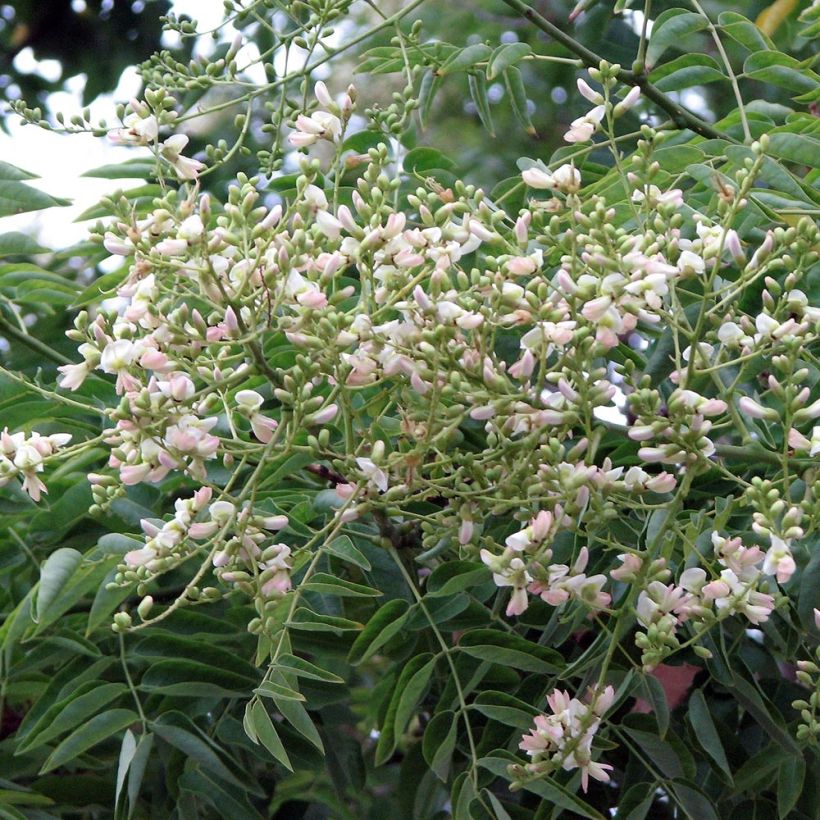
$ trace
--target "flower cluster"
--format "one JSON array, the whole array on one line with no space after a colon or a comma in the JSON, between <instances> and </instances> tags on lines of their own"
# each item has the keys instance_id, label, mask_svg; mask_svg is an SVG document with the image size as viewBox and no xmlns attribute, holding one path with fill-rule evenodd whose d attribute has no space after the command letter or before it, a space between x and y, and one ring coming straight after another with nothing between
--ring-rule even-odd
<instances>
[{"instance_id":1,"label":"flower cluster","mask_svg":"<svg viewBox=\"0 0 820 820\"><path fill-rule=\"evenodd\" d=\"M771 535L771 545L765 552L757 546L745 547L739 537L725 538L714 532L711 538L715 558L720 569L712 578L702 566L690 567L681 573L677 583L667 583L670 573L663 561L654 563L647 573L642 572L643 561L634 554L619 555L622 565L609 573L614 579L634 583L643 575L646 585L639 593L636 608L638 621L647 631L637 635L636 642L643 651L643 664L646 669L654 668L667 654L679 647L678 627L688 622L696 633L729 616L740 615L755 625L766 622L775 606L775 598L770 592L768 577L775 577L778 583L787 583L796 568L788 545L776 535Z\"/></svg>"},{"instance_id":2,"label":"flower cluster","mask_svg":"<svg viewBox=\"0 0 820 820\"><path fill-rule=\"evenodd\" d=\"M46 460L53 456L72 439L72 435L60 433L43 436L35 431L27 436L24 432L10 433L5 427L0 436L0 487L5 486L15 479L22 480L22 488L35 502L40 500L42 493L48 493L47 488L38 475L44 471Z\"/></svg>"},{"instance_id":3,"label":"flower cluster","mask_svg":"<svg viewBox=\"0 0 820 820\"><path fill-rule=\"evenodd\" d=\"M288 516L257 513L247 503L239 510L234 503L224 500L212 501L211 487L202 487L190 498L176 500L174 517L165 522L143 519L141 524L145 537L144 547L127 552L113 582L114 586L136 584L143 592L152 578L177 566L199 551L203 542L210 548L209 561L220 581L260 601L260 609L269 600L279 597L290 589L290 549L286 544L272 543L270 533L280 531L288 526ZM220 596L215 588L194 591L194 599L201 597L207 600ZM140 611L145 618L150 607Z\"/></svg>"},{"instance_id":4,"label":"flower cluster","mask_svg":"<svg viewBox=\"0 0 820 820\"><path fill-rule=\"evenodd\" d=\"M529 755L531 762L520 769L528 776L540 776L561 769L568 771L580 769L582 789L587 792L590 777L601 782L608 782L610 778L608 773L614 767L593 760L592 742L604 716L615 701L614 687L608 686L601 691L590 690L585 701L572 697L565 691L555 690L546 698L552 713L539 715L534 718L535 727L523 737L519 747Z\"/></svg>"}]
</instances>

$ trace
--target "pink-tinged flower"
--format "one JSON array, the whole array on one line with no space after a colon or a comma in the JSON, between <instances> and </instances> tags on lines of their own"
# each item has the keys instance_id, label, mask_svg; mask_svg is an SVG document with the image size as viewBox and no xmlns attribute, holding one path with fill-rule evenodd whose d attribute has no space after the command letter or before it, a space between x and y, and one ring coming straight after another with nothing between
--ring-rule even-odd
<instances>
[{"instance_id":1,"label":"pink-tinged flower","mask_svg":"<svg viewBox=\"0 0 820 820\"><path fill-rule=\"evenodd\" d=\"M327 424L333 421L338 413L339 408L338 404L333 403L323 408L312 416L312 424L321 425Z\"/></svg>"},{"instance_id":2,"label":"pink-tinged flower","mask_svg":"<svg viewBox=\"0 0 820 820\"><path fill-rule=\"evenodd\" d=\"M625 113L633 107L637 102L641 95L641 90L639 86L633 86L629 91L622 101L616 104L613 111L614 116L617 117Z\"/></svg>"},{"instance_id":3,"label":"pink-tinged flower","mask_svg":"<svg viewBox=\"0 0 820 820\"><path fill-rule=\"evenodd\" d=\"M577 78L577 87L582 96L594 105L601 105L604 101L603 96L592 88L583 78Z\"/></svg>"},{"instance_id":4,"label":"pink-tinged flower","mask_svg":"<svg viewBox=\"0 0 820 820\"><path fill-rule=\"evenodd\" d=\"M117 374L130 367L142 352L141 345L130 340L122 339L108 343L102 351L99 367L105 372L111 374Z\"/></svg>"},{"instance_id":5,"label":"pink-tinged flower","mask_svg":"<svg viewBox=\"0 0 820 820\"><path fill-rule=\"evenodd\" d=\"M581 312L585 319L591 322L597 322L601 320L607 312L612 304L612 298L606 295L587 301L584 305Z\"/></svg>"},{"instance_id":6,"label":"pink-tinged flower","mask_svg":"<svg viewBox=\"0 0 820 820\"><path fill-rule=\"evenodd\" d=\"M521 177L524 181L524 184L541 191L545 191L555 187L555 183L552 174L542 168L534 166L521 172Z\"/></svg>"},{"instance_id":7,"label":"pink-tinged flower","mask_svg":"<svg viewBox=\"0 0 820 820\"><path fill-rule=\"evenodd\" d=\"M189 142L188 136L182 134L178 134L170 137L163 142L160 151L161 155L173 166L181 180L196 180L201 170L205 167L203 162L180 155Z\"/></svg>"},{"instance_id":8,"label":"pink-tinged flower","mask_svg":"<svg viewBox=\"0 0 820 820\"><path fill-rule=\"evenodd\" d=\"M146 546L138 550L129 551L124 557L124 560L127 565L131 567L136 567L143 566L156 558L156 552L151 548Z\"/></svg>"},{"instance_id":9,"label":"pink-tinged flower","mask_svg":"<svg viewBox=\"0 0 820 820\"><path fill-rule=\"evenodd\" d=\"M769 549L766 553L763 565L763 572L768 575L774 575L779 583L784 583L788 581L796 570L796 565L791 552L789 545L779 537L774 534L770 535L771 545Z\"/></svg>"},{"instance_id":10,"label":"pink-tinged flower","mask_svg":"<svg viewBox=\"0 0 820 820\"><path fill-rule=\"evenodd\" d=\"M342 124L339 118L329 112L317 111L309 116L300 113L295 123L296 129L288 138L289 142L295 147L300 148L309 146L321 139L333 141L339 138L342 132Z\"/></svg>"},{"instance_id":11,"label":"pink-tinged flower","mask_svg":"<svg viewBox=\"0 0 820 820\"><path fill-rule=\"evenodd\" d=\"M134 485L138 484L146 479L151 471L151 465L147 463L139 463L137 464L125 464L120 467L120 478L124 485Z\"/></svg>"},{"instance_id":12,"label":"pink-tinged flower","mask_svg":"<svg viewBox=\"0 0 820 820\"><path fill-rule=\"evenodd\" d=\"M814 608L813 611L815 628L820 632L820 609Z\"/></svg>"},{"instance_id":13,"label":"pink-tinged flower","mask_svg":"<svg viewBox=\"0 0 820 820\"><path fill-rule=\"evenodd\" d=\"M171 374L167 380L158 381L157 385L161 393L165 396L179 402L185 401L191 399L195 392L195 386L193 382L189 377L182 373L177 372Z\"/></svg>"},{"instance_id":14,"label":"pink-tinged flower","mask_svg":"<svg viewBox=\"0 0 820 820\"><path fill-rule=\"evenodd\" d=\"M191 525L188 530L188 536L195 540L202 540L211 537L217 532L219 528L216 522L210 521L212 522L196 522Z\"/></svg>"},{"instance_id":15,"label":"pink-tinged flower","mask_svg":"<svg viewBox=\"0 0 820 820\"><path fill-rule=\"evenodd\" d=\"M604 105L598 105L585 115L572 121L570 128L564 135L564 140L570 143L580 143L589 141L597 129L599 124L603 118L606 110Z\"/></svg>"},{"instance_id":16,"label":"pink-tinged flower","mask_svg":"<svg viewBox=\"0 0 820 820\"><path fill-rule=\"evenodd\" d=\"M614 690L610 685L602 692L589 691L586 702L569 696L567 692L555 689L546 699L552 713L539 715L534 718L534 727L523 737L518 747L527 752L533 762L527 768L534 772L549 773L559 768L569 771L576 769L581 769L582 788L587 789L589 777L607 783L612 766L592 761L592 742L601 722L601 718L614 702Z\"/></svg>"},{"instance_id":17,"label":"pink-tinged flower","mask_svg":"<svg viewBox=\"0 0 820 820\"><path fill-rule=\"evenodd\" d=\"M621 562L621 566L610 571L610 577L616 580L624 582L631 582L635 580L643 564L643 560L638 556L632 553L625 553L617 556Z\"/></svg>"},{"instance_id":18,"label":"pink-tinged flower","mask_svg":"<svg viewBox=\"0 0 820 820\"><path fill-rule=\"evenodd\" d=\"M458 538L459 544L464 545L468 544L472 540L474 531L474 521L467 519L462 519L459 529Z\"/></svg>"},{"instance_id":19,"label":"pink-tinged flower","mask_svg":"<svg viewBox=\"0 0 820 820\"><path fill-rule=\"evenodd\" d=\"M124 127L109 131L108 136L111 141L118 144L145 145L153 143L158 139L159 125L155 116L151 115L143 116L136 112L126 116L123 121Z\"/></svg>"},{"instance_id":20,"label":"pink-tinged flower","mask_svg":"<svg viewBox=\"0 0 820 820\"><path fill-rule=\"evenodd\" d=\"M657 493L667 493L673 491L677 484L677 481L673 474L663 472L645 482L647 489Z\"/></svg>"},{"instance_id":21,"label":"pink-tinged flower","mask_svg":"<svg viewBox=\"0 0 820 820\"><path fill-rule=\"evenodd\" d=\"M776 410L762 406L749 397L745 396L738 399L738 408L745 414L753 418L774 421L779 420L779 415Z\"/></svg>"},{"instance_id":22,"label":"pink-tinged flower","mask_svg":"<svg viewBox=\"0 0 820 820\"><path fill-rule=\"evenodd\" d=\"M123 238L109 231L104 234L103 245L108 252L113 255L130 256L135 250L134 244L128 238Z\"/></svg>"}]
</instances>

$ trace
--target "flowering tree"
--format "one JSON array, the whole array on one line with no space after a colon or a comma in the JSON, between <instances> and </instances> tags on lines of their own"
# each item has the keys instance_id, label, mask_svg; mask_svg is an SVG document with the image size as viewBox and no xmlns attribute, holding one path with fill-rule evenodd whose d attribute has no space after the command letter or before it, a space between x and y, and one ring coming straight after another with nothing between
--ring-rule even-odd
<instances>
[{"instance_id":1,"label":"flowering tree","mask_svg":"<svg viewBox=\"0 0 820 820\"><path fill-rule=\"evenodd\" d=\"M226 4L228 19L241 33L210 61L177 62L165 51L142 65L145 93L121 109L121 125L43 120L39 110L14 106L28 122L134 146L134 160L99 175L148 179L150 184L102 201L90 243L73 254L121 259L86 286L59 266L4 265L2 330L11 347L4 374L0 477L8 520L1 664L4 703L0 810L12 817L83 811L124 816L369 816L388 804L407 817L654 817L815 816L820 694L817 454L820 450L817 76L800 57L818 31L820 7L768 9L755 24L733 10L716 16L696 2L636 16L627 2L601 3L607 20L632 26L637 47L630 70L605 59L583 40L583 21L600 10L584 0L558 26L521 0L497 3L534 38L454 45L414 22L421 0L382 12L364 29L347 1ZM417 141L442 85L468 89L474 115L490 132L501 104L534 133L524 70L545 64L571 71L585 110L556 134L563 146L530 160L488 192L457 177L458 162ZM369 107L364 91L316 73L383 33L388 43L362 53L361 72L399 77L391 104ZM233 137L191 152L187 125L237 108ZM733 106L715 122L696 113L696 87L718 82ZM250 82L242 46L255 37L268 82ZM70 348L51 345L36 329L68 316ZM21 207L37 207L33 192L6 166ZM189 37L195 24L170 18L165 25Z\"/></svg>"}]
</instances>

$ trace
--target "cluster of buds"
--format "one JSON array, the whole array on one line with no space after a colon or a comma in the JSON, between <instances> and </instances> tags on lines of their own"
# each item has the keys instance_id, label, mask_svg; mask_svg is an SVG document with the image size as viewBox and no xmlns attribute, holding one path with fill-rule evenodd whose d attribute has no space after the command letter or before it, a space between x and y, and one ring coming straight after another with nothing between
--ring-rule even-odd
<instances>
[{"instance_id":1,"label":"cluster of buds","mask_svg":"<svg viewBox=\"0 0 820 820\"><path fill-rule=\"evenodd\" d=\"M279 598L290 589L291 551L287 544L271 543L272 534L288 526L288 516L255 513L249 504L239 507L232 501L224 499L212 501L212 488L202 487L190 498L176 500L174 517L164 522L144 519L140 523L146 538L143 547L127 552L113 582L113 586L137 584L138 593L144 595L150 581L180 564L200 550L203 544L209 547L213 570L222 583L254 598L260 615L264 612L266 604ZM203 599L210 600L219 597L218 589L206 588ZM150 610L152 601L145 605L145 598L138 611L145 618ZM197 589L194 594L197 599L203 596Z\"/></svg>"},{"instance_id":2,"label":"cluster of buds","mask_svg":"<svg viewBox=\"0 0 820 820\"><path fill-rule=\"evenodd\" d=\"M820 740L820 720L818 716L820 709L820 656L820 645L815 650L815 661L809 660L798 660L795 675L798 682L807 689L812 690L807 700L802 698L794 701L791 706L800 712L801 721L796 730L796 736L799 741L812 745L817 745ZM815 608L813 612L815 629L820 633L820 610Z\"/></svg>"},{"instance_id":3,"label":"cluster of buds","mask_svg":"<svg viewBox=\"0 0 820 820\"><path fill-rule=\"evenodd\" d=\"M770 586L765 576L774 576L782 583L788 580L796 567L784 543L775 537L766 553L757 546L745 547L739 538L724 538L715 532L711 535L715 558L723 569L711 581L703 567L691 567L682 572L676 584L650 580L639 593L636 608L639 622L647 631L636 636L636 643L643 651L642 661L645 669L651 670L680 645L677 632L680 625L688 621L696 633L707 628L717 621L735 615L741 615L754 625L766 622L775 606L775 597L764 590ZM636 580L641 568L641 560L637 555L624 556L623 566L612 573L613 577Z\"/></svg>"},{"instance_id":4,"label":"cluster of buds","mask_svg":"<svg viewBox=\"0 0 820 820\"><path fill-rule=\"evenodd\" d=\"M667 400L664 415L660 395L656 389L642 388L629 397L630 409L638 421L629 428L628 435L632 440L642 442L652 441L654 446L642 446L638 452L639 458L648 463L681 464L695 462L714 454L716 447L708 435L712 427L710 418L722 416L727 410L728 406L725 400L705 397L693 391L679 388L673 391Z\"/></svg>"},{"instance_id":5,"label":"cluster of buds","mask_svg":"<svg viewBox=\"0 0 820 820\"><path fill-rule=\"evenodd\" d=\"M46 460L67 444L72 438L71 434L60 433L43 436L34 431L27 435L23 432L11 433L5 427L0 436L0 487L5 486L15 479L21 480L23 490L36 502L40 500L42 493L47 493L47 489L38 474L43 472Z\"/></svg>"},{"instance_id":6,"label":"cluster of buds","mask_svg":"<svg viewBox=\"0 0 820 820\"><path fill-rule=\"evenodd\" d=\"M590 689L585 700L572 697L566 691L554 690L546 699L552 713L539 715L534 718L535 726L522 739L519 748L527 752L531 762L523 766L517 765L510 767L510 774L519 782L536 777L541 777L560 770L569 771L580 770L582 790L587 791L590 777L604 783L609 782L612 765L593 761L592 741L601 725L602 718L614 703L616 693L611 685L600 691Z\"/></svg>"},{"instance_id":7,"label":"cluster of buds","mask_svg":"<svg viewBox=\"0 0 820 820\"><path fill-rule=\"evenodd\" d=\"M577 79L577 87L582 96L593 104L593 108L583 116L572 121L570 128L564 135L564 141L571 143L581 143L588 142L598 130L609 108L614 118L620 117L637 103L642 93L637 85L628 90L623 100L613 105L610 101L610 93L616 84L616 78L621 66L602 63L598 69L590 68L588 72L591 79L603 86L603 94L595 90L582 78Z\"/></svg>"}]
</instances>

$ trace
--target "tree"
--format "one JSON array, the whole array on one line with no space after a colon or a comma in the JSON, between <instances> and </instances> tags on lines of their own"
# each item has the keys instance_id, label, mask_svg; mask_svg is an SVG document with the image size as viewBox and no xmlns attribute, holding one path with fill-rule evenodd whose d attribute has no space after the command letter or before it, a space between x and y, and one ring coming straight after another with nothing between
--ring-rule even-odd
<instances>
[{"instance_id":1,"label":"tree","mask_svg":"<svg viewBox=\"0 0 820 820\"><path fill-rule=\"evenodd\" d=\"M424 0L380 8L319 2L226 4L226 21L239 31L209 57L184 62L162 51L141 65L145 95L120 108L118 128L58 117L44 126L134 145L134 160L96 173L146 184L103 200L90 217L100 220L83 246L0 266L4 337L0 478L7 537L1 546L2 812L19 815L363 817L390 810L407 817L656 817L815 816L818 720L818 378L817 77L810 66L820 7L779 2L752 21L718 3L665 7L583 2L552 17L519 0L449 5ZM27 173L5 164L6 194L16 210L60 205L26 185ZM122 260L88 284L77 277L75 258ZM561 86L569 114L550 128L540 101ZM12 261L42 252L24 236L0 237ZM196 24L170 17L166 25L190 40ZM38 125L43 113L20 102L15 113ZM472 11L475 30L452 25Z\"/></svg>"}]
</instances>

